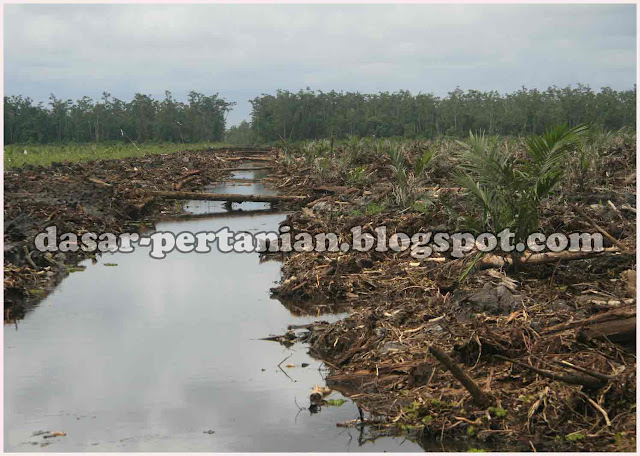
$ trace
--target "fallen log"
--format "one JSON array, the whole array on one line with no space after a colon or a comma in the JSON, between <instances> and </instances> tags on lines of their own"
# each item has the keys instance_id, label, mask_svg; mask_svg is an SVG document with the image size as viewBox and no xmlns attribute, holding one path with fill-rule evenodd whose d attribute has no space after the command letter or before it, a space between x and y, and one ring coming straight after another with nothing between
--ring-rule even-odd
<instances>
[{"instance_id":1,"label":"fallen log","mask_svg":"<svg viewBox=\"0 0 640 456\"><path fill-rule=\"evenodd\" d=\"M615 343L626 344L636 342L636 316L618 319L594 324L582 329L577 332L577 339L582 342L586 342L594 340L608 340Z\"/></svg>"},{"instance_id":2,"label":"fallen log","mask_svg":"<svg viewBox=\"0 0 640 456\"><path fill-rule=\"evenodd\" d=\"M467 390L471 395L475 403L479 406L484 408L491 405L492 401L489 395L485 394L461 367L443 351L430 345L429 350L440 363L448 369L451 373Z\"/></svg>"},{"instance_id":3,"label":"fallen log","mask_svg":"<svg viewBox=\"0 0 640 456\"><path fill-rule=\"evenodd\" d=\"M542 334L551 334L578 328L580 329L586 327L607 322L619 320L623 320L636 317L636 310L635 306L627 306L619 308L607 312L601 313L585 319L558 324L550 327L543 331Z\"/></svg>"},{"instance_id":4,"label":"fallen log","mask_svg":"<svg viewBox=\"0 0 640 456\"><path fill-rule=\"evenodd\" d=\"M211 148L210 150L218 152L223 152L227 153L231 152L235 153L240 152L267 153L271 152L274 149L271 147L265 147L246 145L240 145L238 146L230 146L219 148Z\"/></svg>"},{"instance_id":5,"label":"fallen log","mask_svg":"<svg viewBox=\"0 0 640 456\"><path fill-rule=\"evenodd\" d=\"M540 253L522 256L519 261L519 265L535 265L551 263L563 260L573 260L584 259L589 257L606 253L613 253L621 251L616 247L609 247L599 251L584 252L582 251L568 251L556 252ZM497 255L486 255L478 261L477 266L479 269L500 268L513 265L513 259L509 257L504 257Z\"/></svg>"},{"instance_id":6,"label":"fallen log","mask_svg":"<svg viewBox=\"0 0 640 456\"><path fill-rule=\"evenodd\" d=\"M221 212L217 212L197 214L184 214L172 216L160 217L157 220L161 222L176 221L186 221L191 220L224 218L237 217L250 217L260 215L277 213L278 209L260 209L258 210L234 210Z\"/></svg>"},{"instance_id":7,"label":"fallen log","mask_svg":"<svg viewBox=\"0 0 640 456\"><path fill-rule=\"evenodd\" d=\"M265 162L273 162L273 158L265 157L249 156L245 156L235 157L236 156L232 157L226 158L226 161L246 161Z\"/></svg>"},{"instance_id":8,"label":"fallen log","mask_svg":"<svg viewBox=\"0 0 640 456\"><path fill-rule=\"evenodd\" d=\"M183 186L199 178L199 176L194 174L186 177L183 179L176 185L176 189L177 191L181 190Z\"/></svg>"},{"instance_id":9,"label":"fallen log","mask_svg":"<svg viewBox=\"0 0 640 456\"><path fill-rule=\"evenodd\" d=\"M308 196L272 195L253 195L231 194L222 194L191 192L166 191L148 191L147 194L168 199L185 200L227 201L230 202L268 202L272 203L289 202L302 202L308 199Z\"/></svg>"}]
</instances>

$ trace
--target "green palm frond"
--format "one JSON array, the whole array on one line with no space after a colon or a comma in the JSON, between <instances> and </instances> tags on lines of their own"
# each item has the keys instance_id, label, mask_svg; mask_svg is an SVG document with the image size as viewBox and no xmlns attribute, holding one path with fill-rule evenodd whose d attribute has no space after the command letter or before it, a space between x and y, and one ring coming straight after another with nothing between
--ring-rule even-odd
<instances>
[{"instance_id":1,"label":"green palm frond","mask_svg":"<svg viewBox=\"0 0 640 456\"><path fill-rule=\"evenodd\" d=\"M427 148L423 153L418 159L414 167L415 175L418 176L422 175L427 168L437 155L437 149L433 148Z\"/></svg>"},{"instance_id":2,"label":"green palm frond","mask_svg":"<svg viewBox=\"0 0 640 456\"><path fill-rule=\"evenodd\" d=\"M483 134L475 135L471 132L468 142L458 142L464 150L459 154L463 162L461 166L464 172L455 178L459 185L466 189L482 209L484 227L495 232L508 228L514 230L517 240L522 240L538 227L538 207L541 200L547 197L564 176L566 171L565 163L569 152L579 145L581 137L589 131L583 124L572 128L562 125L546 131L543 135L529 138L526 142L526 163L519 163L507 148L499 148L496 140L491 140Z\"/></svg>"},{"instance_id":3,"label":"green palm frond","mask_svg":"<svg viewBox=\"0 0 640 456\"><path fill-rule=\"evenodd\" d=\"M464 148L461 157L464 161L462 167L464 171L475 176L482 185L489 186L497 184L502 185L514 185L518 180L518 175L515 170L514 165L514 157L505 149L500 149L497 145L496 140L492 141L483 134L475 135L470 132L469 143L457 142Z\"/></svg>"},{"instance_id":4,"label":"green palm frond","mask_svg":"<svg viewBox=\"0 0 640 456\"><path fill-rule=\"evenodd\" d=\"M546 197L560 181L564 175L566 162L570 151L579 146L581 139L588 134L589 130L587 126L581 125L571 128L564 124L548 130L542 136L535 136L527 139L527 156L529 160L525 168L532 186L532 190L537 200Z\"/></svg>"}]
</instances>

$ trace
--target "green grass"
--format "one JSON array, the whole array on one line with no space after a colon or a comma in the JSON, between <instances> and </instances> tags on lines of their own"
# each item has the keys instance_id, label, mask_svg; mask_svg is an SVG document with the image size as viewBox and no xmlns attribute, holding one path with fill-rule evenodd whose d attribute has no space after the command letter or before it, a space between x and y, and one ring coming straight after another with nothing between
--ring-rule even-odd
<instances>
[{"instance_id":1,"label":"green grass","mask_svg":"<svg viewBox=\"0 0 640 456\"><path fill-rule=\"evenodd\" d=\"M44 166L54 162L80 162L105 159L114 159L132 157L138 157L151 154L160 154L173 153L184 150L202 150L213 147L225 147L223 143L196 143L188 144L174 143L138 144L139 149L131 143L126 144L122 143L70 143L72 144L40 145L29 144L25 145L9 145L4 147L4 169L18 168L28 165Z\"/></svg>"}]
</instances>

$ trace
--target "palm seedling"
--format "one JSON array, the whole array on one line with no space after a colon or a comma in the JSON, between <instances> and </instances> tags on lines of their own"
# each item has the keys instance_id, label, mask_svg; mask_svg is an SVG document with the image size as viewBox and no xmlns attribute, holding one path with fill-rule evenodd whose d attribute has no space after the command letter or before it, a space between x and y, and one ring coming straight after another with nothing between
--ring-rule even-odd
<instances>
[{"instance_id":1,"label":"palm seedling","mask_svg":"<svg viewBox=\"0 0 640 456\"><path fill-rule=\"evenodd\" d=\"M354 164L362 164L362 159L365 154L366 150L366 144L358 137L354 135L349 135L344 145L344 149L346 150L348 157L349 163Z\"/></svg>"},{"instance_id":2,"label":"palm seedling","mask_svg":"<svg viewBox=\"0 0 640 456\"><path fill-rule=\"evenodd\" d=\"M599 130L595 128L590 128L583 137L581 146L578 149L576 156L570 162L573 172L573 181L577 182L578 187L580 191L584 191L595 167L598 160L612 148L615 138L612 132Z\"/></svg>"},{"instance_id":3,"label":"palm seedling","mask_svg":"<svg viewBox=\"0 0 640 456\"><path fill-rule=\"evenodd\" d=\"M414 172L416 176L422 176L427 170L434 160L438 154L436 149L427 147L424 151L421 156L419 156L414 166Z\"/></svg>"},{"instance_id":4,"label":"palm seedling","mask_svg":"<svg viewBox=\"0 0 640 456\"><path fill-rule=\"evenodd\" d=\"M515 242L521 242L538 229L539 205L552 191L565 175L568 153L578 147L581 138L587 131L587 126L581 125L571 128L565 125L560 125L547 131L539 136L532 136L526 140L525 159L520 161L506 148L499 147L497 140L487 138L484 134L476 135L471 133L467 143L459 142L463 149L461 153L463 173L455 177L459 185L465 188L482 209L481 225L483 229L495 233L508 229L515 234Z\"/></svg>"},{"instance_id":5,"label":"palm seedling","mask_svg":"<svg viewBox=\"0 0 640 456\"><path fill-rule=\"evenodd\" d=\"M404 147L398 144L392 144L387 151L391 164L390 165L395 177L395 181L393 184L393 194L397 204L403 207L412 206L421 195L420 188L424 174L437 154L435 149L426 149L418 158L412 169L407 166L404 153Z\"/></svg>"}]
</instances>

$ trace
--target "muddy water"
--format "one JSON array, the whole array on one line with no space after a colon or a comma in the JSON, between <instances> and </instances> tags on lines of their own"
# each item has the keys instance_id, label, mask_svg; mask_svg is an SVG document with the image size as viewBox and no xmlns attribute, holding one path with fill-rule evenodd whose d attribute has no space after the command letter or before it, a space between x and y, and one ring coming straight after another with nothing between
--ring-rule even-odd
<instances>
[{"instance_id":1,"label":"muddy water","mask_svg":"<svg viewBox=\"0 0 640 456\"><path fill-rule=\"evenodd\" d=\"M257 254L187 254L173 253L163 260L153 260L143 248L132 253L105 255L94 264L87 262L85 271L73 273L17 326L4 326L4 450L8 451L420 451L420 446L399 438L386 438L359 444L359 430L339 428L334 423L358 417L357 407L349 401L339 407L325 407L318 413L309 413L309 393L314 384L323 385L322 364L307 355L305 345L287 348L257 338L285 332L287 325L308 322L315 318L294 317L278 302L269 298L269 290L280 277L278 262L260 263ZM233 230L275 230L285 214L248 214L157 223L157 230L185 231L216 230L226 225ZM234 193L270 192L259 184L244 182L215 187L211 191ZM219 202L187 202L187 210L195 214L224 210ZM66 436L45 439L38 431L65 431ZM254 210L267 207L259 203L244 203L235 209ZM259 171L235 173L239 179L252 179ZM330 320L341 316L327 315L322 318ZM330 398L341 398L336 392Z\"/></svg>"}]
</instances>

